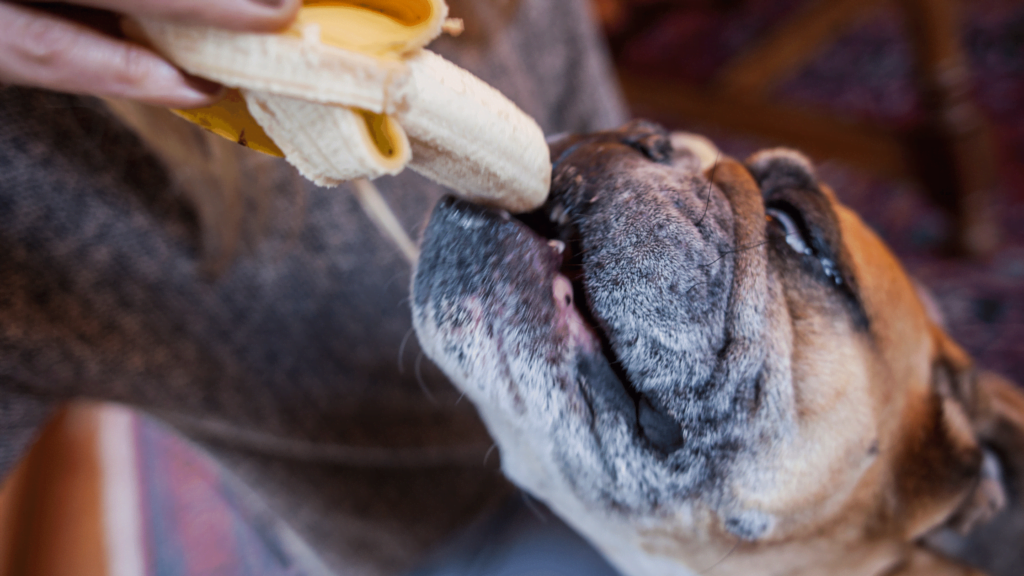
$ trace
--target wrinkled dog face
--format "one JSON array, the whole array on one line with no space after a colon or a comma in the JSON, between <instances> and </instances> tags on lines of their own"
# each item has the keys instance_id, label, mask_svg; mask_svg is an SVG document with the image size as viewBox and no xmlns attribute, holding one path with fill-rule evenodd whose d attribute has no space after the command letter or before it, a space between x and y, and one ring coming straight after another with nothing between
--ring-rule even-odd
<instances>
[{"instance_id":1,"label":"wrinkled dog face","mask_svg":"<svg viewBox=\"0 0 1024 576\"><path fill-rule=\"evenodd\" d=\"M426 230L413 289L414 322L425 351L474 402L498 443L507 476L542 499L597 544L626 573L641 574L701 570L729 555L715 573L817 570L829 564L869 572L899 560L902 546L953 514L975 483L981 456L970 427L966 359L927 318L903 272L877 239L818 182L805 158L787 150L757 154L744 166L724 157L710 164L684 145L675 148L660 127L638 121L614 132L563 138L552 146L554 169L551 200L539 211L519 218L447 198L436 209Z\"/></svg>"}]
</instances>

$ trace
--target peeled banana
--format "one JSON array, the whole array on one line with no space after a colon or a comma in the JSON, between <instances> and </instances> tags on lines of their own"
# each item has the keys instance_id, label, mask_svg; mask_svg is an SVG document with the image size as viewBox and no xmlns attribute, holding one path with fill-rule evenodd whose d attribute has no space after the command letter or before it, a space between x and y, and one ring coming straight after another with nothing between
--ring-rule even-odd
<instances>
[{"instance_id":1,"label":"peeled banana","mask_svg":"<svg viewBox=\"0 0 1024 576\"><path fill-rule=\"evenodd\" d=\"M392 117L342 106L329 106L267 92L245 90L245 94L253 116L284 150L284 155L304 176L320 186L333 186L345 181L363 177L373 177L400 172L409 161L411 154L409 142L402 128Z\"/></svg>"},{"instance_id":2,"label":"peeled banana","mask_svg":"<svg viewBox=\"0 0 1024 576\"><path fill-rule=\"evenodd\" d=\"M158 50L186 71L228 86L273 91L280 94L323 103L341 103L380 113L393 113L405 99L405 84L408 73L398 54L367 54L323 43L324 26L308 19L301 30L293 26L278 34L244 33L146 18L139 21L148 41Z\"/></svg>"},{"instance_id":3,"label":"peeled banana","mask_svg":"<svg viewBox=\"0 0 1024 576\"><path fill-rule=\"evenodd\" d=\"M407 166L471 199L515 211L529 210L544 202L550 182L550 162L543 134L537 124L504 96L468 72L422 48L442 31L448 11L443 0L305 0L295 22L288 29L272 34L240 33L150 19L138 20L145 41L191 74L213 80L232 88L225 99L211 107L177 112L182 116L228 138L265 153L282 155L312 182L326 186L361 177L371 178L399 172Z\"/></svg>"},{"instance_id":4,"label":"peeled banana","mask_svg":"<svg viewBox=\"0 0 1024 576\"><path fill-rule=\"evenodd\" d=\"M407 60L411 73L408 110L398 115L412 145L412 169L461 193L468 198L479 203L497 205L513 212L523 212L539 206L547 198L551 172L549 152L542 132L537 124L494 88L433 52L422 50ZM509 190L517 191L509 196Z\"/></svg>"}]
</instances>

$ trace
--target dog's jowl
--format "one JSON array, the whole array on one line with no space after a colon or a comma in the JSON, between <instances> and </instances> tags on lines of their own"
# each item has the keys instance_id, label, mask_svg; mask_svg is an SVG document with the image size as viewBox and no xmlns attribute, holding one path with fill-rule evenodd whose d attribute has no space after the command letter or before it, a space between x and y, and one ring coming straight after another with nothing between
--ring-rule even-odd
<instances>
[{"instance_id":1,"label":"dog's jowl","mask_svg":"<svg viewBox=\"0 0 1024 576\"><path fill-rule=\"evenodd\" d=\"M807 158L790 150L767 150L741 163L715 153L698 138L669 135L656 125L636 121L615 132L561 138L552 145L553 181L550 199L540 211L516 217L451 199L439 203L425 232L413 289L414 324L426 352L473 401L500 447L505 474L553 508L629 575L696 574L714 566L714 574L968 574L967 570L926 546L928 536L943 528L967 529L988 519L1003 501L999 464L986 448L994 414L991 388L978 382L969 360L929 317L904 270L874 234L817 179Z\"/></svg>"}]
</instances>

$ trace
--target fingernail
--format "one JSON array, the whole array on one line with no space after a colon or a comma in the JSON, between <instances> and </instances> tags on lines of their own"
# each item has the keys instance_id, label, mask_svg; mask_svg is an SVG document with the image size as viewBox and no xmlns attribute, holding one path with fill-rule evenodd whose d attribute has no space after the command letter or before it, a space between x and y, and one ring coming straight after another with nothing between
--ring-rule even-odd
<instances>
[{"instance_id":1,"label":"fingernail","mask_svg":"<svg viewBox=\"0 0 1024 576\"><path fill-rule=\"evenodd\" d=\"M246 14L248 24L240 29L255 30L276 31L288 26L296 16L303 4L303 0L244 0L247 5L247 9L240 9L239 12ZM243 0L234 0L241 3Z\"/></svg>"}]
</instances>

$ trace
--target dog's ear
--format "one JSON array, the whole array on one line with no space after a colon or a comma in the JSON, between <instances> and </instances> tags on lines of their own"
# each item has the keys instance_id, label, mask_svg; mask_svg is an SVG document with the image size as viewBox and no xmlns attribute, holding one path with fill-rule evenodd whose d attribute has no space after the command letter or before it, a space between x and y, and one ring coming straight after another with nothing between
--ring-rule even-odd
<instances>
[{"instance_id":1,"label":"dog's ear","mask_svg":"<svg viewBox=\"0 0 1024 576\"><path fill-rule=\"evenodd\" d=\"M973 418L976 432L982 444L992 451L998 459L1007 488L1016 500L1024 499L1024 393L1018 385L995 373L986 371L979 371L976 376L975 387L976 402Z\"/></svg>"},{"instance_id":2,"label":"dog's ear","mask_svg":"<svg viewBox=\"0 0 1024 576\"><path fill-rule=\"evenodd\" d=\"M1019 385L1013 383L1006 378L996 373L988 371L979 371L976 378L976 384L978 400L976 419L976 426L981 437L997 446L1016 449L1024 457L1024 417L1024 393Z\"/></svg>"},{"instance_id":3,"label":"dog's ear","mask_svg":"<svg viewBox=\"0 0 1024 576\"><path fill-rule=\"evenodd\" d=\"M971 417L976 434L986 453L986 459L977 489L968 498L946 526L927 537L925 542L929 547L982 568L992 574L1020 574L1020 567L1024 565L1024 547L1019 546L1024 539L1024 393L1019 386L993 372L979 371L973 377L974 401Z\"/></svg>"},{"instance_id":4,"label":"dog's ear","mask_svg":"<svg viewBox=\"0 0 1024 576\"><path fill-rule=\"evenodd\" d=\"M947 339L943 359L944 367L937 370L935 386L940 394L955 398L962 405L984 454L980 479L974 490L950 521L949 526L964 534L976 527L986 523L1001 512L1012 497L1014 506L1024 510L1024 392L1021 387L993 372L975 369L969 362L965 353Z\"/></svg>"},{"instance_id":5,"label":"dog's ear","mask_svg":"<svg viewBox=\"0 0 1024 576\"><path fill-rule=\"evenodd\" d=\"M947 327L945 316L936 298L926 286L912 278L916 292L930 320L943 331L940 340L942 355L933 368L933 387L940 396L953 399L960 405L973 433L980 443L983 455L980 476L973 490L945 524L947 528L964 535L977 526L987 523L1006 506L1006 490L1003 471L1002 459L985 430L993 426L994 413L1005 409L995 406L1004 404L997 397L1007 390L1013 391L1016 387L1008 386L992 373L977 370L966 353L944 334ZM1024 441L1024 436L1014 439L1008 436L1009 440ZM1024 410L1018 414L1024 424ZM1024 428L1017 427L1023 435Z\"/></svg>"},{"instance_id":6,"label":"dog's ear","mask_svg":"<svg viewBox=\"0 0 1024 576\"><path fill-rule=\"evenodd\" d=\"M938 337L941 354L933 365L932 384L934 392L944 401L943 428L951 435L959 434L972 434L981 450L982 458L974 486L951 517L946 521L945 526L965 535L977 526L987 523L1006 506L1006 493L1002 449L997 444L1018 443L1007 448L1015 451L1024 444L1024 398L1014 387L991 373L977 370L969 356L943 332ZM1007 401L1015 401L1020 404L1007 406ZM996 436L1005 437L998 443ZM1006 417L1016 422L1007 422Z\"/></svg>"}]
</instances>

